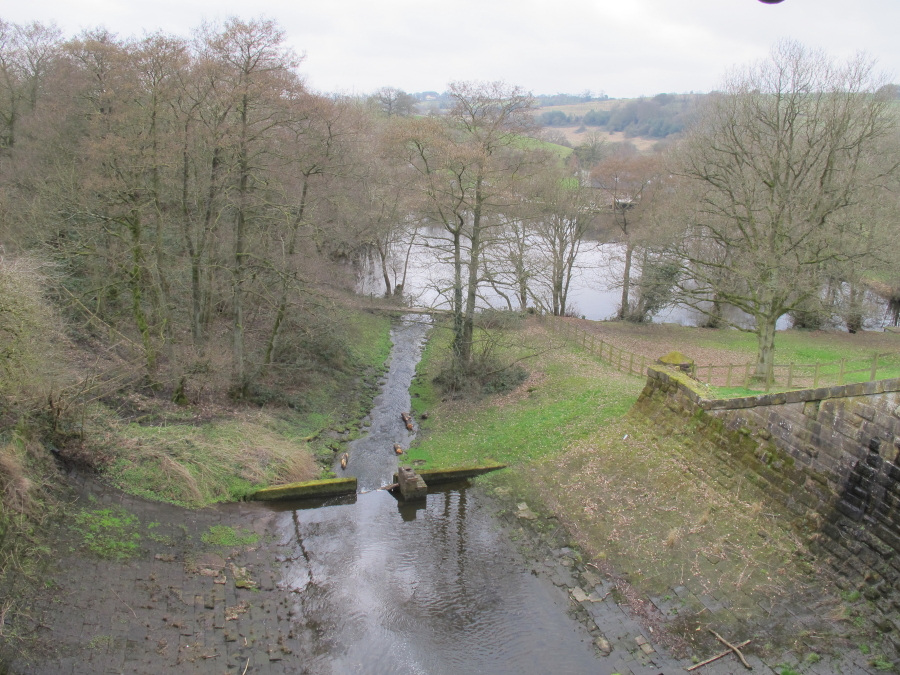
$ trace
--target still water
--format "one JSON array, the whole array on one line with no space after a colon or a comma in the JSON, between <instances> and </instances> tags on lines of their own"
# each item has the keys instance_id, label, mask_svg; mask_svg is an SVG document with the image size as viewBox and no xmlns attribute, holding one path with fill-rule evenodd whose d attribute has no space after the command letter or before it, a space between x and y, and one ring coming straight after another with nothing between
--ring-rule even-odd
<instances>
[{"instance_id":1,"label":"still water","mask_svg":"<svg viewBox=\"0 0 900 675\"><path fill-rule=\"evenodd\" d=\"M430 491L426 502L405 504L386 491L367 491L390 482L398 464L392 443L408 446L411 437L401 423L399 413L410 409L409 387L429 325L407 319L393 331L394 346L388 374L371 414L370 433L352 444L347 472L359 477L361 493L349 500L309 504L282 505L277 517L282 549L290 551L284 562L281 585L295 592L295 620L317 627L319 645L307 666L308 673L465 675L487 673L501 675L612 673L612 668L595 655L587 629L566 614L567 596L544 578L532 575L514 545L503 534L487 503L465 484Z\"/></svg>"},{"instance_id":2,"label":"still water","mask_svg":"<svg viewBox=\"0 0 900 675\"><path fill-rule=\"evenodd\" d=\"M586 241L578 253L567 302L571 314L599 322L614 317L621 302L621 290L618 286L623 270L623 246L618 244L603 244L593 241ZM414 245L410 250L406 276L405 295L414 306L449 308L449 292L452 285L450 265L439 260L434 246L426 244L428 236L434 236L437 230L426 232L421 244ZM893 311L884 299L872 292L867 292L866 299L868 318L864 326L865 330L881 330L884 326L894 324ZM374 260L364 260L362 266L357 291L365 295L382 296L385 288L380 267ZM688 326L700 325L706 319L700 312L684 306L669 306L651 318L658 323L672 323ZM507 301L486 283L480 289L479 307L508 308ZM751 317L734 308L725 307L726 318L742 326L750 327L754 324ZM401 279L405 257L405 250L391 263L392 278ZM777 328L782 331L791 327L790 316L784 315L778 321ZM843 329L840 320L836 317L832 328Z\"/></svg>"}]
</instances>

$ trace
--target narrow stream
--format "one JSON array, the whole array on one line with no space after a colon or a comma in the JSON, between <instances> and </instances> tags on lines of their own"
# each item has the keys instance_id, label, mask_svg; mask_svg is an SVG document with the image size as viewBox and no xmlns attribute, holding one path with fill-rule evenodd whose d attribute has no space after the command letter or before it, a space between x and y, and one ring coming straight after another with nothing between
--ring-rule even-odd
<instances>
[{"instance_id":1,"label":"narrow stream","mask_svg":"<svg viewBox=\"0 0 900 675\"><path fill-rule=\"evenodd\" d=\"M390 483L397 464L393 443L407 447L412 438L401 423L399 412L409 410L409 387L428 327L410 318L394 329L390 368L372 411L370 433L352 444L347 472L358 477L361 492L354 499L316 504L282 504L277 523L282 545L291 552L283 566L281 585L295 592L294 619L316 629L318 645L304 672L318 673L463 675L471 673L501 675L610 673L609 667L595 656L587 629L566 614L567 597L544 578L533 576L478 494L464 485L430 492L425 503L405 504L385 491L362 492Z\"/></svg>"}]
</instances>

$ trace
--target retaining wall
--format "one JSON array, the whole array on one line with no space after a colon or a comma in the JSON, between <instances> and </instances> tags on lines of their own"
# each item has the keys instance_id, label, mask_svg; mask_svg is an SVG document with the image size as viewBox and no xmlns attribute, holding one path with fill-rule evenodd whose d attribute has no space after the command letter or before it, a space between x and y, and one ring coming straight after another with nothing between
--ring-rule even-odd
<instances>
[{"instance_id":1,"label":"retaining wall","mask_svg":"<svg viewBox=\"0 0 900 675\"><path fill-rule=\"evenodd\" d=\"M795 514L795 523L816 552L827 557L842 574L867 581L866 594L885 611L900 611L900 440L900 379L887 380L734 399L709 399L703 386L686 375L660 366L648 368L648 381L634 408L651 415L674 414L691 424L712 446L723 461L741 471Z\"/></svg>"}]
</instances>

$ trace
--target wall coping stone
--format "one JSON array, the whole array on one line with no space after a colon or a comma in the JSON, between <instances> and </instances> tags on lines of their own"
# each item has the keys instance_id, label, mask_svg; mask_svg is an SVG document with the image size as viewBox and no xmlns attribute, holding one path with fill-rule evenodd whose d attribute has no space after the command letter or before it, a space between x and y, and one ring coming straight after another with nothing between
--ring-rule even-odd
<instances>
[{"instance_id":1,"label":"wall coping stone","mask_svg":"<svg viewBox=\"0 0 900 675\"><path fill-rule=\"evenodd\" d=\"M702 384L684 373L660 366L648 366L648 375L653 378L673 382L682 386L685 394L700 407L705 410L726 409L731 410L736 409L782 405L786 403L802 403L833 398L840 398L890 392L900 392L900 378L890 379L813 389L795 390L744 397L721 399L706 398L706 391Z\"/></svg>"}]
</instances>

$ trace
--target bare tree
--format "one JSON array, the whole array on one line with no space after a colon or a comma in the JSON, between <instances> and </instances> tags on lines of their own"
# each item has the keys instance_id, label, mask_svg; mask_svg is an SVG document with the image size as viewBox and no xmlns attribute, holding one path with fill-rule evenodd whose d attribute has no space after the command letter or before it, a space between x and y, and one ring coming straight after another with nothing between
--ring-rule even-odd
<instances>
[{"instance_id":1,"label":"bare tree","mask_svg":"<svg viewBox=\"0 0 900 675\"><path fill-rule=\"evenodd\" d=\"M589 228L593 224L598 210L591 189L578 178L561 169L545 171L538 179L535 194L523 208L531 210L531 246L536 263L533 293L545 310L562 317L570 309L568 299L570 285L577 270L577 261Z\"/></svg>"},{"instance_id":2,"label":"bare tree","mask_svg":"<svg viewBox=\"0 0 900 675\"><path fill-rule=\"evenodd\" d=\"M225 65L225 78L220 84L231 100L234 176L232 206L234 214L232 235L233 253L231 270L232 280L232 392L237 397L245 397L249 383L245 350L245 302L251 257L248 241L258 212L254 198L257 188L264 186L261 174L274 152L274 131L286 122L285 104L300 84L294 71L300 62L293 52L284 45L284 34L272 20L242 21L230 18L218 33L209 27L205 32L205 47L211 57Z\"/></svg>"},{"instance_id":3,"label":"bare tree","mask_svg":"<svg viewBox=\"0 0 900 675\"><path fill-rule=\"evenodd\" d=\"M412 120L398 138L398 143L404 150L406 159L415 167L420 176L424 213L443 229L442 241L438 245L450 258L453 274L450 304L453 314L453 350L456 363L467 368L472 358L474 319L483 265L482 256L519 198L513 186L533 169L535 160L520 141L523 134L534 127L529 111L534 107L532 97L520 89L499 83L451 83L449 92L454 105L443 118Z\"/></svg>"},{"instance_id":4,"label":"bare tree","mask_svg":"<svg viewBox=\"0 0 900 675\"><path fill-rule=\"evenodd\" d=\"M369 102L375 106L382 114L388 117L400 116L405 117L415 114L418 101L414 96L400 89L393 87L383 87L378 90L369 98Z\"/></svg>"},{"instance_id":5,"label":"bare tree","mask_svg":"<svg viewBox=\"0 0 900 675\"><path fill-rule=\"evenodd\" d=\"M858 206L882 183L897 172L897 159L877 161L880 144L897 124L893 101L884 91L870 61L861 56L840 64L792 41L778 43L768 58L729 75L720 93L708 97L676 157L675 170L684 180L681 204L688 228L670 260L682 269L681 300L709 313L712 298L736 307L753 316L758 342L756 377L771 378L775 345L775 326L779 317L822 291L824 268L867 255L869 223L859 218Z\"/></svg>"},{"instance_id":6,"label":"bare tree","mask_svg":"<svg viewBox=\"0 0 900 675\"><path fill-rule=\"evenodd\" d=\"M591 178L599 193L608 220L617 232L617 238L624 248L624 262L621 281L622 294L617 318L643 320L644 314L635 312L638 303L634 303L631 294L634 255L639 243L653 224L654 209L658 204L657 196L660 192L662 180L662 166L658 156L625 155L615 155L599 163L591 173Z\"/></svg>"}]
</instances>

